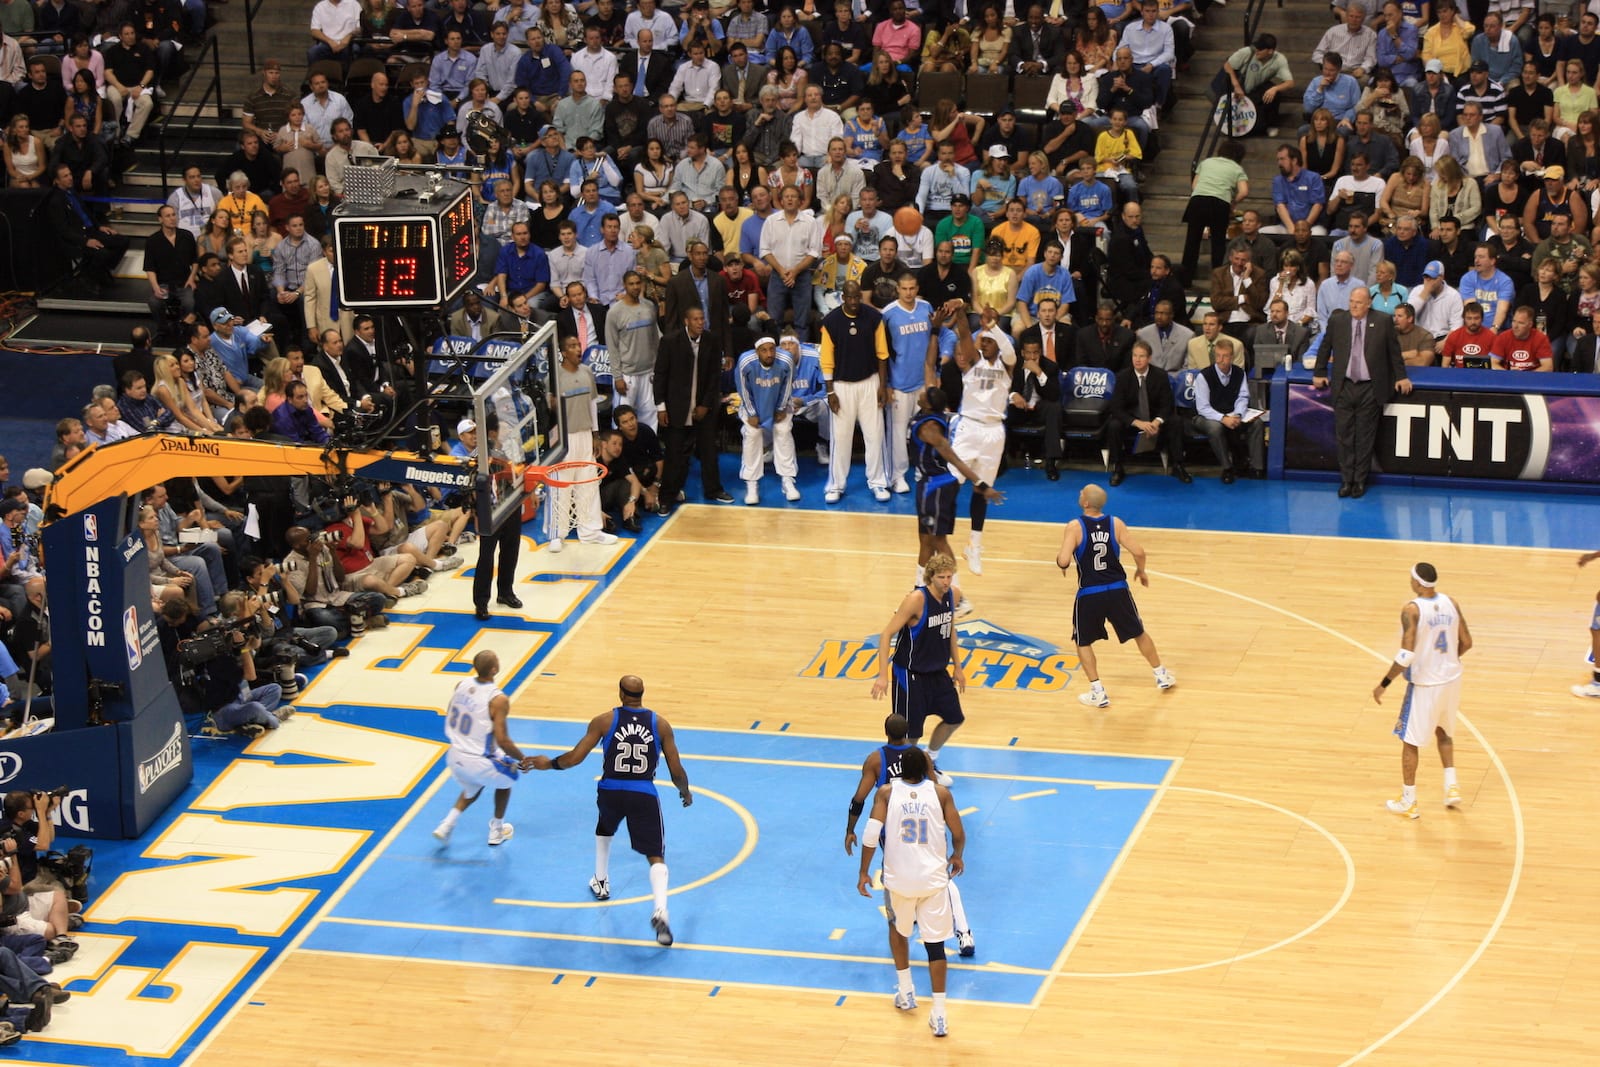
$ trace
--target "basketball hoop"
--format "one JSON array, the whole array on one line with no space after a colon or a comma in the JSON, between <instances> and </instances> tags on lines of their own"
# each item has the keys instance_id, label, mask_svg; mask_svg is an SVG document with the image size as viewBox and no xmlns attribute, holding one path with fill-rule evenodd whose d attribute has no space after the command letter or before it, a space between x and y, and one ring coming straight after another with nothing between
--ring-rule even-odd
<instances>
[{"instance_id":1,"label":"basketball hoop","mask_svg":"<svg viewBox=\"0 0 1600 1067\"><path fill-rule=\"evenodd\" d=\"M547 536L553 540L563 540L578 524L578 516L587 509L599 509L599 483L607 474L606 465L590 460L574 460L543 467L528 467L525 471L525 483L532 492L543 486L551 488L550 505L547 511Z\"/></svg>"}]
</instances>

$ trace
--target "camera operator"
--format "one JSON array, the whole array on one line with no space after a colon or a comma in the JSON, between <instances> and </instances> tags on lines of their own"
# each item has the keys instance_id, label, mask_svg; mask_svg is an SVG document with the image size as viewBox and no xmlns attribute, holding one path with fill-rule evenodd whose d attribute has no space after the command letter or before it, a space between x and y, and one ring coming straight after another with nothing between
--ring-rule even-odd
<instances>
[{"instance_id":1,"label":"camera operator","mask_svg":"<svg viewBox=\"0 0 1600 1067\"><path fill-rule=\"evenodd\" d=\"M317 625L299 618L300 595L295 588L284 580L277 565L257 557L248 557L240 564L245 578L245 591L257 598L261 606L258 618L269 634L292 643L297 662L304 666L349 655L348 648L336 647L340 636L338 628L331 625Z\"/></svg>"},{"instance_id":2,"label":"camera operator","mask_svg":"<svg viewBox=\"0 0 1600 1067\"><path fill-rule=\"evenodd\" d=\"M29 578L43 575L43 568L39 565L37 535L27 535L25 529L28 506L24 501L16 498L7 498L0 502L0 605L6 608L10 617L14 618L23 612L27 603L25 584Z\"/></svg>"},{"instance_id":3,"label":"camera operator","mask_svg":"<svg viewBox=\"0 0 1600 1067\"><path fill-rule=\"evenodd\" d=\"M350 617L357 614L364 616L364 627L376 629L387 625L387 619L381 614L388 602L382 591L366 590L350 591L344 587L345 574L337 556L327 541L315 539L305 526L291 526L284 536L291 551L285 556L281 575L286 591L292 591L298 602L300 613L310 625L333 627L343 637L351 633Z\"/></svg>"},{"instance_id":4,"label":"camera operator","mask_svg":"<svg viewBox=\"0 0 1600 1067\"><path fill-rule=\"evenodd\" d=\"M467 520L463 516L459 521L459 528L452 531L443 520L432 520L422 496L408 486L397 489L390 483L381 482L376 485L379 502L374 510L375 525L372 531L372 546L380 556L405 555L412 559L414 566L430 572L457 568L463 561L449 537L453 531L457 536Z\"/></svg>"},{"instance_id":5,"label":"camera operator","mask_svg":"<svg viewBox=\"0 0 1600 1067\"><path fill-rule=\"evenodd\" d=\"M53 689L52 661L48 610L45 579L39 575L28 579L24 586L28 606L14 619L11 640L21 658L17 664L20 677L19 699L26 696L26 683L32 682L35 694L49 694ZM40 704L34 701L35 714L39 714Z\"/></svg>"},{"instance_id":6,"label":"camera operator","mask_svg":"<svg viewBox=\"0 0 1600 1067\"><path fill-rule=\"evenodd\" d=\"M415 566L414 561L406 555L377 556L369 539L382 518L373 504L365 504L354 494L342 498L342 517L325 528L324 533L332 537L332 546L345 573L342 584L347 590L368 589L375 590L395 599L420 595L427 591L426 583L420 579L408 581ZM384 520L381 533L389 526Z\"/></svg>"},{"instance_id":7,"label":"camera operator","mask_svg":"<svg viewBox=\"0 0 1600 1067\"><path fill-rule=\"evenodd\" d=\"M294 708L281 705L281 688L274 682L257 683L256 656L261 646L259 622L255 617L261 609L261 601L252 594L229 592L219 602L222 618L220 627L226 629L229 649L204 661L204 685L216 727L223 732L238 730L256 736L262 730L273 730L293 716Z\"/></svg>"},{"instance_id":8,"label":"camera operator","mask_svg":"<svg viewBox=\"0 0 1600 1067\"><path fill-rule=\"evenodd\" d=\"M78 946L68 934L73 925L69 914L76 905L63 888L47 875L41 875L38 859L40 853L51 851L56 830L49 816L59 804L59 797L49 793L14 791L4 795L5 830L0 845L8 857L14 856L17 873L17 890L26 896L25 910L17 914L15 925L21 932L37 934L50 943L48 948L63 951L69 956Z\"/></svg>"}]
</instances>

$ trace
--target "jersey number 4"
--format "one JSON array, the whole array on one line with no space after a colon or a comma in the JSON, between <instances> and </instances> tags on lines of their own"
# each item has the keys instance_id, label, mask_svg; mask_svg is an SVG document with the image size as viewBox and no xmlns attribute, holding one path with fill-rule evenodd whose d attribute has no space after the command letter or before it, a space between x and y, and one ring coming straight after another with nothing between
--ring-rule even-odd
<instances>
[{"instance_id":1,"label":"jersey number 4","mask_svg":"<svg viewBox=\"0 0 1600 1067\"><path fill-rule=\"evenodd\" d=\"M641 742L618 742L615 749L613 761L613 772L619 774L636 774L645 772L649 765L649 745Z\"/></svg>"},{"instance_id":2,"label":"jersey number 4","mask_svg":"<svg viewBox=\"0 0 1600 1067\"><path fill-rule=\"evenodd\" d=\"M1441 630L1437 635L1434 643L1434 647L1436 651L1442 654L1448 653L1448 634Z\"/></svg>"},{"instance_id":3,"label":"jersey number 4","mask_svg":"<svg viewBox=\"0 0 1600 1067\"><path fill-rule=\"evenodd\" d=\"M900 834L900 839L903 843L912 844L927 844L929 835L928 819L903 818L901 823Z\"/></svg>"}]
</instances>

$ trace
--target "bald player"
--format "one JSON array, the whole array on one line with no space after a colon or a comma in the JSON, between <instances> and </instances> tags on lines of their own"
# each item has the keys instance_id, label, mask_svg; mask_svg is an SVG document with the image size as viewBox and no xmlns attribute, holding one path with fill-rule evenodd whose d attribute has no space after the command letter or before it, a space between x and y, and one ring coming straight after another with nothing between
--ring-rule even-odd
<instances>
[{"instance_id":1,"label":"bald player","mask_svg":"<svg viewBox=\"0 0 1600 1067\"><path fill-rule=\"evenodd\" d=\"M669 722L642 704L645 683L637 676L627 675L618 680L620 705L592 719L584 736L574 748L552 759L540 755L532 758L532 767L539 770L567 770L580 764L597 744L603 744L602 774L598 782L595 874L588 886L596 900L609 900L609 861L612 838L620 824L626 820L631 847L647 858L654 908L651 922L658 944L665 947L674 943L668 920L668 869L664 861L664 827L654 778L658 762L664 757L684 808L694 801Z\"/></svg>"},{"instance_id":2,"label":"bald player","mask_svg":"<svg viewBox=\"0 0 1600 1067\"><path fill-rule=\"evenodd\" d=\"M514 824L504 820L512 786L521 772L533 767L533 759L523 755L507 733L506 720L510 702L495 682L500 664L495 652L486 650L473 657L474 677L458 684L447 707L446 734L450 747L447 762L450 772L463 789L457 801L432 834L442 842L448 840L461 813L473 804L486 785L494 789L494 814L489 824L488 844L496 847L513 836Z\"/></svg>"}]
</instances>

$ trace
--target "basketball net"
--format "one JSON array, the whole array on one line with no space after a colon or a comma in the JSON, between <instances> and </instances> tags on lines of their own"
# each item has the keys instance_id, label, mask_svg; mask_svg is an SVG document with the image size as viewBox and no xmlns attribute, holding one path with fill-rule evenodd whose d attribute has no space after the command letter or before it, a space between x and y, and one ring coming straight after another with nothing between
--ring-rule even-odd
<instances>
[{"instance_id":1,"label":"basketball net","mask_svg":"<svg viewBox=\"0 0 1600 1067\"><path fill-rule=\"evenodd\" d=\"M563 464L559 479L546 479L547 519L547 537L553 540L563 539L580 525L580 516L594 520L591 524L597 529L601 527L600 480L605 474L605 467L597 462L585 461Z\"/></svg>"}]
</instances>

